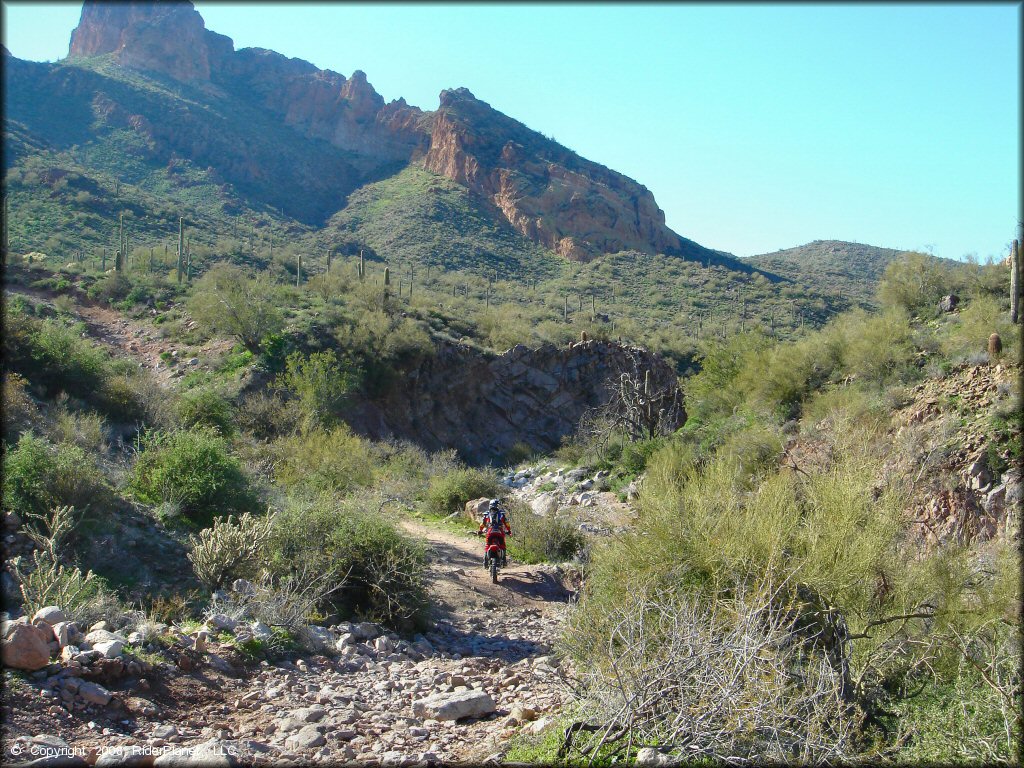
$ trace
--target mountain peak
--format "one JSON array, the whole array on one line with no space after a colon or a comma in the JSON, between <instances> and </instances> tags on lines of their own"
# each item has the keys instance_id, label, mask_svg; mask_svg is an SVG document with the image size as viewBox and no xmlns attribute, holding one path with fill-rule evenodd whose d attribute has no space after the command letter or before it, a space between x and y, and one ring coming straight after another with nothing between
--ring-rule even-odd
<instances>
[{"instance_id":1,"label":"mountain peak","mask_svg":"<svg viewBox=\"0 0 1024 768\"><path fill-rule=\"evenodd\" d=\"M216 60L234 49L230 38L207 31L202 17L189 0L150 0L115 3L85 0L78 25L72 33L68 58L79 58L113 53L119 63L129 67L163 73L181 81L205 81L210 79L211 67Z\"/></svg>"}]
</instances>

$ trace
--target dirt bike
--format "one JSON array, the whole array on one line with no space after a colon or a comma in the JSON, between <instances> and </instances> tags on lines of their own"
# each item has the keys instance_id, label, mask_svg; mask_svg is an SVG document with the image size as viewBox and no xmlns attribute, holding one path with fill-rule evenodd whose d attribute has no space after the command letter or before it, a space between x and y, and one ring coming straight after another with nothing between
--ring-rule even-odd
<instances>
[{"instance_id":1,"label":"dirt bike","mask_svg":"<svg viewBox=\"0 0 1024 768\"><path fill-rule=\"evenodd\" d=\"M484 560L484 567L490 571L491 579L492 583L497 583L497 578L498 568L507 566L507 553L505 547L505 535L502 531L489 530L486 537ZM483 534L478 532L478 536Z\"/></svg>"}]
</instances>

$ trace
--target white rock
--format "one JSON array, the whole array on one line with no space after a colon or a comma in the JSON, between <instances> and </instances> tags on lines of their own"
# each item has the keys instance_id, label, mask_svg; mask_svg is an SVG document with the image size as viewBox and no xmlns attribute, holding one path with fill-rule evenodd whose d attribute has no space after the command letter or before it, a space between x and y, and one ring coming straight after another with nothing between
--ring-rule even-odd
<instances>
[{"instance_id":1,"label":"white rock","mask_svg":"<svg viewBox=\"0 0 1024 768\"><path fill-rule=\"evenodd\" d=\"M456 720L467 717L483 717L496 711L496 705L490 695L482 691L466 691L460 692L438 694L413 702L413 712L416 717L423 719L429 718L437 720Z\"/></svg>"},{"instance_id":2,"label":"white rock","mask_svg":"<svg viewBox=\"0 0 1024 768\"><path fill-rule=\"evenodd\" d=\"M66 622L67 618L63 611L57 606L46 606L37 610L32 619L32 623L41 620L52 626L62 622Z\"/></svg>"},{"instance_id":3,"label":"white rock","mask_svg":"<svg viewBox=\"0 0 1024 768\"><path fill-rule=\"evenodd\" d=\"M550 493L546 492L539 495L531 502L531 508L534 513L541 516L547 517L556 514L559 505L557 497Z\"/></svg>"},{"instance_id":4,"label":"white rock","mask_svg":"<svg viewBox=\"0 0 1024 768\"><path fill-rule=\"evenodd\" d=\"M104 657L110 659L115 658L121 655L124 647L124 642L115 639L96 643L93 644L93 650L99 651Z\"/></svg>"},{"instance_id":5,"label":"white rock","mask_svg":"<svg viewBox=\"0 0 1024 768\"><path fill-rule=\"evenodd\" d=\"M89 633L85 635L84 640L90 647L95 648L97 644L113 641L120 641L123 646L127 641L125 637L117 633L111 632L105 629L92 629Z\"/></svg>"},{"instance_id":6,"label":"white rock","mask_svg":"<svg viewBox=\"0 0 1024 768\"><path fill-rule=\"evenodd\" d=\"M673 762L670 756L664 754L653 748L648 747L638 750L635 760L635 765L642 766L659 766L668 765Z\"/></svg>"}]
</instances>

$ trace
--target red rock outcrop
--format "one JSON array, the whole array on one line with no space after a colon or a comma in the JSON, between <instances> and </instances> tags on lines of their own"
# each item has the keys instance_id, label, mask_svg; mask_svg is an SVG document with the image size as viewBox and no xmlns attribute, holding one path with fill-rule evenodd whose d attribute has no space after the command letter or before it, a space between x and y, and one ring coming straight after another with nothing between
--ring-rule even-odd
<instances>
[{"instance_id":1,"label":"red rock outcrop","mask_svg":"<svg viewBox=\"0 0 1024 768\"><path fill-rule=\"evenodd\" d=\"M425 161L427 169L448 177L489 198L517 231L570 259L586 260L598 254L632 249L647 252L682 253L687 242L665 226L665 217L649 190L626 176L583 158L490 107L464 88L442 92L439 110L434 115L430 146Z\"/></svg>"},{"instance_id":2,"label":"red rock outcrop","mask_svg":"<svg viewBox=\"0 0 1024 768\"><path fill-rule=\"evenodd\" d=\"M209 81L215 62L234 50L230 39L206 30L203 19L190 2L155 0L144 2L100 2L88 0L84 4L79 24L72 34L68 58L84 57L110 53L124 66L163 73L184 82Z\"/></svg>"}]
</instances>

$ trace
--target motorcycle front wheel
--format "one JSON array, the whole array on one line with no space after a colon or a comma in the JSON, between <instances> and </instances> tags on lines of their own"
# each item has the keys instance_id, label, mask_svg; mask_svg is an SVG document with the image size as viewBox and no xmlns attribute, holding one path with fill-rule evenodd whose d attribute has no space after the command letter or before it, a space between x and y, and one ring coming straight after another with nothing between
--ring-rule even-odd
<instances>
[{"instance_id":1,"label":"motorcycle front wheel","mask_svg":"<svg viewBox=\"0 0 1024 768\"><path fill-rule=\"evenodd\" d=\"M492 583L497 583L498 580L497 577L498 568L496 559L493 559L490 566L490 571Z\"/></svg>"}]
</instances>

